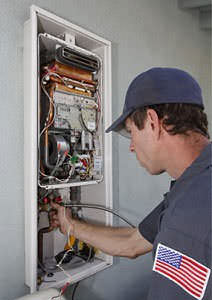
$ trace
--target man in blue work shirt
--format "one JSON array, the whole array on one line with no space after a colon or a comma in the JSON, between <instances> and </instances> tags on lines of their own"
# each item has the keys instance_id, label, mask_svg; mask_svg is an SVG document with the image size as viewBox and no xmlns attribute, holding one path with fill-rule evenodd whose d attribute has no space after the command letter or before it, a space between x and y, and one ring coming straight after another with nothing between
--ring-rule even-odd
<instances>
[{"instance_id":1,"label":"man in blue work shirt","mask_svg":"<svg viewBox=\"0 0 212 300\"><path fill-rule=\"evenodd\" d=\"M136 77L129 86L122 115L108 128L107 132L114 131L131 138L130 151L135 152L138 162L151 174L155 175L167 172L173 179L169 192L164 195L164 200L140 223L138 228L119 228L98 226L81 222L70 217L68 210L64 219L64 208L52 203L57 212L53 217L53 226L59 226L63 233L69 232L76 237L111 255L122 256L133 258L146 253L152 251L154 260L150 291L147 300L185 300L200 299L207 300L212 299L211 259L211 183L212 149L207 128L208 124L204 109L200 87L193 77L181 70L172 68L152 68Z\"/></svg>"}]
</instances>

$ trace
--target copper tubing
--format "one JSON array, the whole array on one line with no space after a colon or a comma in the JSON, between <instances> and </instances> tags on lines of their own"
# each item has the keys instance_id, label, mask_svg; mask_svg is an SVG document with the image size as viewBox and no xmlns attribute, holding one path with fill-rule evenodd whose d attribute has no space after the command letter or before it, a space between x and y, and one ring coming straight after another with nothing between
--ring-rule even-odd
<instances>
[{"instance_id":1,"label":"copper tubing","mask_svg":"<svg viewBox=\"0 0 212 300\"><path fill-rule=\"evenodd\" d=\"M54 229L51 225L51 223L50 212L45 210L41 210L47 212L48 214L49 226L47 227L41 228L38 232L38 260L41 265L43 265L43 235L46 233L48 233L54 230Z\"/></svg>"},{"instance_id":2,"label":"copper tubing","mask_svg":"<svg viewBox=\"0 0 212 300\"><path fill-rule=\"evenodd\" d=\"M38 259L41 264L43 264L43 235L46 233L48 233L54 230L54 228L50 225L48 226L50 227L45 227L40 229L38 232ZM52 224L50 222L50 216L48 211L48 214L49 224Z\"/></svg>"},{"instance_id":3,"label":"copper tubing","mask_svg":"<svg viewBox=\"0 0 212 300\"><path fill-rule=\"evenodd\" d=\"M43 237L44 233L48 233L54 230L53 229L50 225L50 227L46 227L39 230L38 233L38 259L41 264L43 264Z\"/></svg>"},{"instance_id":4,"label":"copper tubing","mask_svg":"<svg viewBox=\"0 0 212 300\"><path fill-rule=\"evenodd\" d=\"M42 173L46 173L45 172L42 161L40 161L40 169Z\"/></svg>"},{"instance_id":5,"label":"copper tubing","mask_svg":"<svg viewBox=\"0 0 212 300\"><path fill-rule=\"evenodd\" d=\"M74 81L73 81L70 79L68 79L68 80L64 78L64 81L67 81L67 84L73 85L74 87L85 88L87 90L91 90L89 91L94 92L96 91L95 86L90 84L91 85L85 84L87 83L82 83ZM63 84L63 80L59 78L52 75L51 77L50 75L50 79L51 81Z\"/></svg>"},{"instance_id":6,"label":"copper tubing","mask_svg":"<svg viewBox=\"0 0 212 300\"><path fill-rule=\"evenodd\" d=\"M92 72L84 70L83 70L80 68L69 66L63 64L56 61L54 63L49 66L48 67L48 71L56 73L60 75L61 76L65 76L71 79L85 82L89 84L96 85L97 83L97 82L93 80L93 77Z\"/></svg>"},{"instance_id":7,"label":"copper tubing","mask_svg":"<svg viewBox=\"0 0 212 300\"><path fill-rule=\"evenodd\" d=\"M91 97L91 92L89 91L85 92L80 90L78 90L71 88L68 87L63 84L57 83L55 83L56 90L63 91L64 91L77 94L86 96Z\"/></svg>"},{"instance_id":8,"label":"copper tubing","mask_svg":"<svg viewBox=\"0 0 212 300\"><path fill-rule=\"evenodd\" d=\"M52 169L56 166L50 164L49 161L49 154L48 137L48 129L49 123L50 125L53 120L54 114L54 107L52 102L53 100L53 95L54 87L51 87L50 90L49 96L52 100L49 105L50 105L49 110L49 117L48 122L46 126L47 127L44 133L44 162L46 166L47 167L51 169Z\"/></svg>"},{"instance_id":9,"label":"copper tubing","mask_svg":"<svg viewBox=\"0 0 212 300\"><path fill-rule=\"evenodd\" d=\"M50 108L49 119L49 123L51 123L53 119L54 108L52 103L53 99L53 97L54 87L52 87L51 86L49 95L52 100L50 104Z\"/></svg>"}]
</instances>

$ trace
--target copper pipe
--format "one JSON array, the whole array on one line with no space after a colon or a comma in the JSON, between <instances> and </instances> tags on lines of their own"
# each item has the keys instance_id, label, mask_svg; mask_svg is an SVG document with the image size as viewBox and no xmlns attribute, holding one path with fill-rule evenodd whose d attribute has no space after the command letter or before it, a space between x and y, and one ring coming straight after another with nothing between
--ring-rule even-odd
<instances>
[{"instance_id":1,"label":"copper pipe","mask_svg":"<svg viewBox=\"0 0 212 300\"><path fill-rule=\"evenodd\" d=\"M51 77L50 75L50 79L51 81L63 84L64 83L63 80L68 83L67 84L73 85L75 87L86 88L84 89L88 90L92 92L95 92L96 90L94 85L89 85L85 83L81 83L79 82L73 81L70 79L69 78L65 79L65 77L62 81L62 79L59 78L52 75Z\"/></svg>"},{"instance_id":2,"label":"copper pipe","mask_svg":"<svg viewBox=\"0 0 212 300\"><path fill-rule=\"evenodd\" d=\"M70 88L64 85L65 84L55 83L56 90L64 91L77 94L86 96L91 97L91 93L90 91L86 92L74 89L75 88Z\"/></svg>"},{"instance_id":3,"label":"copper pipe","mask_svg":"<svg viewBox=\"0 0 212 300\"><path fill-rule=\"evenodd\" d=\"M64 76L74 80L82 81L88 83L88 84L97 85L97 82L93 80L93 74L89 71L83 70L80 68L69 66L63 64L56 61L54 63L47 67L47 69L48 71L56 73L61 76Z\"/></svg>"},{"instance_id":4,"label":"copper pipe","mask_svg":"<svg viewBox=\"0 0 212 300\"><path fill-rule=\"evenodd\" d=\"M46 173L45 172L42 161L40 161L40 169L42 173Z\"/></svg>"},{"instance_id":5,"label":"copper pipe","mask_svg":"<svg viewBox=\"0 0 212 300\"><path fill-rule=\"evenodd\" d=\"M50 87L50 90L49 95L52 100L50 103L50 109L49 116L49 120L48 124L50 124L52 122L54 113L54 108L52 103L53 101L53 97L54 87Z\"/></svg>"},{"instance_id":6,"label":"copper pipe","mask_svg":"<svg viewBox=\"0 0 212 300\"><path fill-rule=\"evenodd\" d=\"M48 227L41 228L38 232L38 259L41 264L43 264L43 235L46 233L48 233L54 230L54 229L51 225L50 215L48 211L48 215L49 225Z\"/></svg>"},{"instance_id":7,"label":"copper pipe","mask_svg":"<svg viewBox=\"0 0 212 300\"><path fill-rule=\"evenodd\" d=\"M53 85L50 89L49 95L52 100L49 105L50 105L49 110L49 117L48 122L46 126L47 127L45 131L44 132L44 162L47 168L52 169L56 166L50 164L49 161L49 154L48 137L48 129L49 123L50 125L53 120L54 116L54 107L52 101L53 103L53 96L54 88Z\"/></svg>"},{"instance_id":8,"label":"copper pipe","mask_svg":"<svg viewBox=\"0 0 212 300\"><path fill-rule=\"evenodd\" d=\"M48 233L54 230L53 229L50 225L50 227L46 227L39 230L38 233L38 259L41 264L43 264L43 237L44 233Z\"/></svg>"}]
</instances>

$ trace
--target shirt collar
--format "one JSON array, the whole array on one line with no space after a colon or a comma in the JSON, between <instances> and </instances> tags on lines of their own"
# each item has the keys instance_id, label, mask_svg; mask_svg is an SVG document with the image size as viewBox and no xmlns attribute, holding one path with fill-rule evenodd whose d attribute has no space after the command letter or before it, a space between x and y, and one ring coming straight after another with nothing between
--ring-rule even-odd
<instances>
[{"instance_id":1,"label":"shirt collar","mask_svg":"<svg viewBox=\"0 0 212 300\"><path fill-rule=\"evenodd\" d=\"M198 173L203 170L212 165L212 143L209 143L201 152L200 154L193 162L183 173L176 181L177 182L178 182L185 179L186 178ZM173 186L172 182L171 184L171 188Z\"/></svg>"}]
</instances>

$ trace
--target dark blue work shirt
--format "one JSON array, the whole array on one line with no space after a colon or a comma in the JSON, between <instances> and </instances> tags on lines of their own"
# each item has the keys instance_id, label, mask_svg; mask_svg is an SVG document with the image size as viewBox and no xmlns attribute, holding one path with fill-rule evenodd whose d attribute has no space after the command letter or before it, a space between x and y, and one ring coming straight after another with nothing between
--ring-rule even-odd
<instances>
[{"instance_id":1,"label":"dark blue work shirt","mask_svg":"<svg viewBox=\"0 0 212 300\"><path fill-rule=\"evenodd\" d=\"M149 291L148 300L192 300L197 299L212 300L212 274L209 273L212 266L211 237L212 218L211 217L212 212L211 208L212 196L212 145L210 144L203 149L200 155L185 171L177 180L172 182L170 191L164 195L164 199L139 225L139 230L144 237L153 244L153 255L154 261L151 286Z\"/></svg>"}]
</instances>

